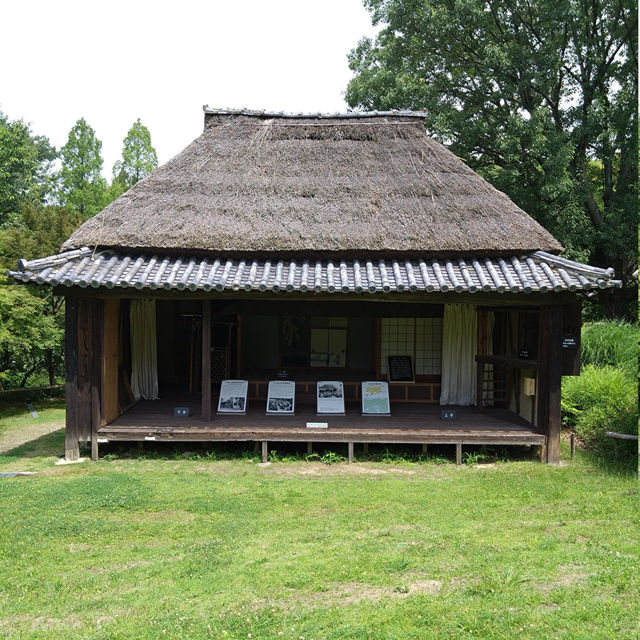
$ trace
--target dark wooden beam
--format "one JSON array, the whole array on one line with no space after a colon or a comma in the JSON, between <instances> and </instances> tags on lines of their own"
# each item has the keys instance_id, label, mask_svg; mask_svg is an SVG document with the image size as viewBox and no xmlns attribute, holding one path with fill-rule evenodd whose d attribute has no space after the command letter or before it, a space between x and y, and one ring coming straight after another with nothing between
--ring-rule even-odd
<instances>
[{"instance_id":1,"label":"dark wooden beam","mask_svg":"<svg viewBox=\"0 0 640 640\"><path fill-rule=\"evenodd\" d=\"M117 418L119 414L118 401L118 351L119 341L118 336L119 314L119 300L111 298L104 300L103 329L102 388L102 424L108 424Z\"/></svg>"},{"instance_id":2,"label":"dark wooden beam","mask_svg":"<svg viewBox=\"0 0 640 640\"><path fill-rule=\"evenodd\" d=\"M78 360L77 355L78 347L77 336L77 298L68 295L65 300L65 398L66 402L65 435L65 458L69 461L79 460L78 424L78 397L77 374Z\"/></svg>"},{"instance_id":3,"label":"dark wooden beam","mask_svg":"<svg viewBox=\"0 0 640 640\"><path fill-rule=\"evenodd\" d=\"M102 423L102 400L101 396L102 386L102 364L104 355L103 348L103 334L104 304L102 300L95 300L93 308L92 356L91 367L91 456L94 461L98 459L98 453L97 432Z\"/></svg>"},{"instance_id":4,"label":"dark wooden beam","mask_svg":"<svg viewBox=\"0 0 640 640\"><path fill-rule=\"evenodd\" d=\"M77 304L77 372L78 400L78 440L82 442L90 441L91 437L92 409L91 382L91 373L93 356L92 349L93 317L94 301L90 299L78 299Z\"/></svg>"},{"instance_id":5,"label":"dark wooden beam","mask_svg":"<svg viewBox=\"0 0 640 640\"><path fill-rule=\"evenodd\" d=\"M476 409L479 413L483 413L483 399L485 363L480 358L487 355L487 333L488 319L486 310L477 310L477 358L476 373L477 377L476 386Z\"/></svg>"},{"instance_id":6,"label":"dark wooden beam","mask_svg":"<svg viewBox=\"0 0 640 640\"><path fill-rule=\"evenodd\" d=\"M306 302L327 302L341 305L345 302L368 303L390 303L425 304L464 303L498 308L509 306L514 308L538 306L544 304L570 304L575 302L577 294L568 292L519 294L505 293L457 293L421 292L381 293L371 294L339 293L289 292L285 291L273 292L242 291L234 292L227 291L221 292L158 290L143 290L143 296L159 299L199 300L208 299L218 302L223 301L278 301L295 303ZM113 289L69 287L60 286L53 289L55 295L72 295L79 297L134 299L142 294L136 290L115 288Z\"/></svg>"},{"instance_id":7,"label":"dark wooden beam","mask_svg":"<svg viewBox=\"0 0 640 640\"><path fill-rule=\"evenodd\" d=\"M202 373L201 377L202 385L202 406L201 411L202 419L206 421L210 421L212 412L211 403L211 310L211 300L204 300L202 304Z\"/></svg>"},{"instance_id":8,"label":"dark wooden beam","mask_svg":"<svg viewBox=\"0 0 640 640\"><path fill-rule=\"evenodd\" d=\"M556 306L542 306L540 316L538 346L538 358L539 364L537 380L537 424L539 431L546 436L546 462L555 464L559 463L561 414L562 341L563 311L562 307Z\"/></svg>"}]
</instances>

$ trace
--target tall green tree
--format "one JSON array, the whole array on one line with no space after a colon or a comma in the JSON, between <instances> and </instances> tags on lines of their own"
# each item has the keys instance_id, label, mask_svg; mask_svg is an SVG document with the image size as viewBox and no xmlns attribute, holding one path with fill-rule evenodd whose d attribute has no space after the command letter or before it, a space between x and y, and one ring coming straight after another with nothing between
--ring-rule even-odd
<instances>
[{"instance_id":1,"label":"tall green tree","mask_svg":"<svg viewBox=\"0 0 640 640\"><path fill-rule=\"evenodd\" d=\"M113 168L114 181L120 182L126 190L157 168L158 164L157 155L151 141L150 131L137 119L123 140L122 160L117 161Z\"/></svg>"},{"instance_id":2,"label":"tall green tree","mask_svg":"<svg viewBox=\"0 0 640 640\"><path fill-rule=\"evenodd\" d=\"M355 76L348 85L346 100L353 107L372 109L410 108L426 111L426 129L550 230L566 246L568 256L613 268L630 285L637 261L636 231L637 223L637 5L628 0L364 0L374 24L382 26L376 40L363 39L348 57ZM633 294L631 287L601 294L608 315L628 313Z\"/></svg>"},{"instance_id":3,"label":"tall green tree","mask_svg":"<svg viewBox=\"0 0 640 640\"><path fill-rule=\"evenodd\" d=\"M28 125L20 120L12 122L0 111L0 227L16 222L17 216L21 206L27 202L42 203L52 194L54 178L52 168L58 154L47 138L33 135Z\"/></svg>"},{"instance_id":4,"label":"tall green tree","mask_svg":"<svg viewBox=\"0 0 640 640\"><path fill-rule=\"evenodd\" d=\"M106 180L101 176L103 161L101 154L102 143L97 138L93 130L82 117L75 124L69 132L68 140L61 150L62 165L61 172L61 190L60 199L62 204L71 210L79 213L84 221L99 212L105 206L105 195L107 188Z\"/></svg>"}]
</instances>

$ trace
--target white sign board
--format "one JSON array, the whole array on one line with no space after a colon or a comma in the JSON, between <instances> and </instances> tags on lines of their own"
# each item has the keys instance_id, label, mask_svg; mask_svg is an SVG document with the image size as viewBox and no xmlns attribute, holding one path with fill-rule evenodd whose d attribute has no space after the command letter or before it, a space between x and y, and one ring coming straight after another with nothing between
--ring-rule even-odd
<instances>
[{"instance_id":1,"label":"white sign board","mask_svg":"<svg viewBox=\"0 0 640 640\"><path fill-rule=\"evenodd\" d=\"M362 383L362 415L390 415L389 387L387 381L366 381Z\"/></svg>"},{"instance_id":2,"label":"white sign board","mask_svg":"<svg viewBox=\"0 0 640 640\"><path fill-rule=\"evenodd\" d=\"M317 414L320 415L326 414L345 415L344 388L343 382L339 381L317 381Z\"/></svg>"},{"instance_id":3,"label":"white sign board","mask_svg":"<svg viewBox=\"0 0 640 640\"><path fill-rule=\"evenodd\" d=\"M244 380L222 380L221 385L217 412L220 414L236 414L245 415L246 411L248 387L248 381Z\"/></svg>"},{"instance_id":4,"label":"white sign board","mask_svg":"<svg viewBox=\"0 0 640 640\"><path fill-rule=\"evenodd\" d=\"M266 414L284 414L293 415L295 408L295 381L269 381Z\"/></svg>"}]
</instances>

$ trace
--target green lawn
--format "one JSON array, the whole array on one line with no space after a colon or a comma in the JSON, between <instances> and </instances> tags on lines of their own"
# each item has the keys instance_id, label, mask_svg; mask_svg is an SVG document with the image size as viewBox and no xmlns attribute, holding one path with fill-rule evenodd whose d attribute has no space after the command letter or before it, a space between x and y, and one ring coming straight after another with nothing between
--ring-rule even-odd
<instances>
[{"instance_id":1,"label":"green lawn","mask_svg":"<svg viewBox=\"0 0 640 640\"><path fill-rule=\"evenodd\" d=\"M592 465L584 454L556 468L533 461L498 462L490 465L367 462L353 465L297 461L260 466L252 455L212 459L110 457L97 463L53 466L63 447L62 430L0 455L0 471L36 469L36 476L0 479L0 637L69 639L206 638L314 639L327 638L423 639L434 638L637 638L640 589L637 486L635 473L609 472ZM59 404L42 409L42 420L62 418ZM6 411L0 419L0 433L17 429Z\"/></svg>"}]
</instances>

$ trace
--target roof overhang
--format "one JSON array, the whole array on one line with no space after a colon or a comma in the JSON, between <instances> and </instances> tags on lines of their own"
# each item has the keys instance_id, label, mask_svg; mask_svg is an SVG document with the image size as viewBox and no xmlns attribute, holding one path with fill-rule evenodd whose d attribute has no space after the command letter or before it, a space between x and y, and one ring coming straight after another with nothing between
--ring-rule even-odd
<instances>
[{"instance_id":1,"label":"roof overhang","mask_svg":"<svg viewBox=\"0 0 640 640\"><path fill-rule=\"evenodd\" d=\"M401 292L503 293L572 292L620 287L622 282L613 279L613 269L602 269L579 263L541 251L511 257L432 259L326 259L322 260L286 259L244 259L240 258L151 255L84 248L32 261L20 260L17 271L9 271L8 275L18 282L57 286L103 289L143 290L238 291L276 292L287 291L326 293L366 293L371 294Z\"/></svg>"}]
</instances>

